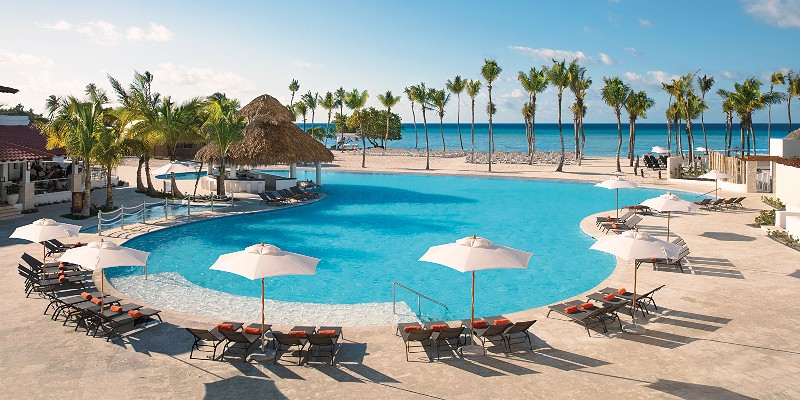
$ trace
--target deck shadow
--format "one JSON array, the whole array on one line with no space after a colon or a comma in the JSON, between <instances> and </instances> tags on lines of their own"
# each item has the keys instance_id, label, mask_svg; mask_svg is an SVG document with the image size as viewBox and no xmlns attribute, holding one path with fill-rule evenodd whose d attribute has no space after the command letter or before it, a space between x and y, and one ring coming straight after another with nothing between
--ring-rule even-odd
<instances>
[{"instance_id":1,"label":"deck shadow","mask_svg":"<svg viewBox=\"0 0 800 400\"><path fill-rule=\"evenodd\" d=\"M755 400L755 398L738 393L721 387L684 382L661 379L658 380L646 386L644 386L654 390L684 399L695 399L704 398L713 399L744 400Z\"/></svg>"},{"instance_id":2,"label":"deck shadow","mask_svg":"<svg viewBox=\"0 0 800 400\"><path fill-rule=\"evenodd\" d=\"M704 232L698 236L709 238L720 241L731 241L740 242L744 241L746 242L755 241L756 237L727 232Z\"/></svg>"},{"instance_id":3,"label":"deck shadow","mask_svg":"<svg viewBox=\"0 0 800 400\"><path fill-rule=\"evenodd\" d=\"M252 397L256 393L263 398L276 399L276 400L289 399L276 387L274 380L241 376L235 376L209 383L205 383L205 394L204 399L237 398L243 399Z\"/></svg>"},{"instance_id":4,"label":"deck shadow","mask_svg":"<svg viewBox=\"0 0 800 400\"><path fill-rule=\"evenodd\" d=\"M684 311L677 310L661 307L656 313L658 314L672 316L681 318L692 319L700 321L716 323L721 324L726 324L732 321L733 319L701 314Z\"/></svg>"},{"instance_id":5,"label":"deck shadow","mask_svg":"<svg viewBox=\"0 0 800 400\"><path fill-rule=\"evenodd\" d=\"M800 279L800 269L799 269L794 272L788 275L789 276L791 277Z\"/></svg>"},{"instance_id":6,"label":"deck shadow","mask_svg":"<svg viewBox=\"0 0 800 400\"><path fill-rule=\"evenodd\" d=\"M357 374L371 382L392 383L400 383L399 381L381 372L363 364L341 364L340 366L349 370L352 372Z\"/></svg>"},{"instance_id":7,"label":"deck shadow","mask_svg":"<svg viewBox=\"0 0 800 400\"><path fill-rule=\"evenodd\" d=\"M527 368L521 365L513 364L496 357L487 356L485 357L472 359L474 362L496 369L510 375L520 376L540 373L540 372Z\"/></svg>"},{"instance_id":8,"label":"deck shadow","mask_svg":"<svg viewBox=\"0 0 800 400\"><path fill-rule=\"evenodd\" d=\"M438 362L461 370L484 378L488 377L507 376L504 372L489 368L470 359L465 359L447 359L438 361Z\"/></svg>"}]
</instances>

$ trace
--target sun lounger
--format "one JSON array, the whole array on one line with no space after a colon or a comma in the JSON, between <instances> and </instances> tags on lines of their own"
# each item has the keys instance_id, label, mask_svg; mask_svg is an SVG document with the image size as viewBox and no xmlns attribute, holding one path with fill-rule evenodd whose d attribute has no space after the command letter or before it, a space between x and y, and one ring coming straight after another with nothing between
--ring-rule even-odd
<instances>
[{"instance_id":1,"label":"sun lounger","mask_svg":"<svg viewBox=\"0 0 800 400\"><path fill-rule=\"evenodd\" d=\"M301 194L296 194L287 189L280 189L282 190L278 190L278 193L285 198L293 199L299 201L305 201L309 199L309 197L305 195Z\"/></svg>"},{"instance_id":2,"label":"sun lounger","mask_svg":"<svg viewBox=\"0 0 800 400\"><path fill-rule=\"evenodd\" d=\"M637 308L640 309L643 315L648 312L646 307L648 303L653 306L656 311L658 309L656 303L653 298L653 295L658 291L662 289L666 285L662 285L650 291L640 295L636 295ZM619 294L617 289L608 287L601 290L600 293L604 294L613 293L617 296L633 301L633 297L634 297L632 292L627 292L623 294Z\"/></svg>"},{"instance_id":3,"label":"sun lounger","mask_svg":"<svg viewBox=\"0 0 800 400\"><path fill-rule=\"evenodd\" d=\"M698 202L697 201L693 202L696 205L704 208L708 206L708 204L712 202L712 199L710 198L706 198Z\"/></svg>"},{"instance_id":4,"label":"sun lounger","mask_svg":"<svg viewBox=\"0 0 800 400\"><path fill-rule=\"evenodd\" d=\"M273 200L284 203L288 203L292 200L291 199L280 196L277 192L265 192L266 196L272 199Z\"/></svg>"},{"instance_id":5,"label":"sun lounger","mask_svg":"<svg viewBox=\"0 0 800 400\"><path fill-rule=\"evenodd\" d=\"M314 192L306 191L303 190L296 186L293 186L288 189L293 193L296 194L301 194L310 198L315 198L319 197L319 194Z\"/></svg>"},{"instance_id":6,"label":"sun lounger","mask_svg":"<svg viewBox=\"0 0 800 400\"><path fill-rule=\"evenodd\" d=\"M89 296L85 297L79 293L79 295L61 296L57 293L52 293L48 294L50 302L45 310L45 315L51 306L53 309L53 314L50 319L57 320L62 313L68 313L71 311L72 307L82 303L90 303L92 298L102 298L102 293L94 291L96 292L83 292ZM114 305L118 304L121 300L120 298L113 296L105 295L105 304Z\"/></svg>"},{"instance_id":7,"label":"sun lounger","mask_svg":"<svg viewBox=\"0 0 800 400\"><path fill-rule=\"evenodd\" d=\"M507 319L501 316L494 316L475 320L475 325L472 329L473 335L477 337L481 342L485 355L486 353L486 342L499 339L505 353L507 348L504 335L507 329L512 326L512 323ZM466 329L470 328L470 319L466 319L462 320L462 324ZM487 324L482 327L479 321L483 321Z\"/></svg>"},{"instance_id":8,"label":"sun lounger","mask_svg":"<svg viewBox=\"0 0 800 400\"><path fill-rule=\"evenodd\" d=\"M729 208L734 208L738 206L739 207L743 208L743 205L740 203L747 197L740 197L736 198L733 198L727 199L723 202L722 206L726 206Z\"/></svg>"},{"instance_id":9,"label":"sun lounger","mask_svg":"<svg viewBox=\"0 0 800 400\"><path fill-rule=\"evenodd\" d=\"M23 253L20 258L35 272L42 273L43 271L46 273L57 273L63 271L71 271L80 270L81 266L70 264L65 264L57 262L49 262L46 264L44 264L39 260L27 253Z\"/></svg>"},{"instance_id":10,"label":"sun lounger","mask_svg":"<svg viewBox=\"0 0 800 400\"><path fill-rule=\"evenodd\" d=\"M635 228L638 223L642 221L642 216L634 215L628 219L624 222L616 223L601 223L601 229L607 232L612 231L616 232L621 231L631 230Z\"/></svg>"},{"instance_id":11,"label":"sun lounger","mask_svg":"<svg viewBox=\"0 0 800 400\"><path fill-rule=\"evenodd\" d=\"M25 284L24 289L26 293L26 297L29 297L31 293L36 292L44 294L44 292L54 292L68 289L85 288L83 277L67 277L51 279L44 279L39 275L27 268L21 265L18 265L18 272L25 280Z\"/></svg>"},{"instance_id":12,"label":"sun lounger","mask_svg":"<svg viewBox=\"0 0 800 400\"><path fill-rule=\"evenodd\" d=\"M718 209L722 210L722 206L725 200L726 199L718 199L708 204L706 207L707 210Z\"/></svg>"},{"instance_id":13,"label":"sun lounger","mask_svg":"<svg viewBox=\"0 0 800 400\"><path fill-rule=\"evenodd\" d=\"M683 246L680 252L676 258L654 258L649 260L653 265L654 268L662 266L673 266L678 269L683 273L684 271L682 266L686 258L690 254L690 250L687 246ZM646 260L639 260L642 261L648 261Z\"/></svg>"},{"instance_id":14,"label":"sun lounger","mask_svg":"<svg viewBox=\"0 0 800 400\"><path fill-rule=\"evenodd\" d=\"M256 344L260 342L261 335L255 335L247 334L237 330L218 330L226 340L223 350L220 356L224 361L226 354L242 356L242 361L244 361L253 349Z\"/></svg>"},{"instance_id":15,"label":"sun lounger","mask_svg":"<svg viewBox=\"0 0 800 400\"><path fill-rule=\"evenodd\" d=\"M426 347L430 348L432 346L432 342L431 338L433 334L433 330L429 329L423 329L420 324L406 324L401 330L398 325L398 330L400 335L403 339L405 347L406 359L409 362L409 354L416 353L427 353ZM419 351L415 351L412 349L422 349ZM430 361L430 356L428 353L428 358Z\"/></svg>"},{"instance_id":16,"label":"sun lounger","mask_svg":"<svg viewBox=\"0 0 800 400\"><path fill-rule=\"evenodd\" d=\"M467 342L465 338L463 342L461 339L464 333L464 329L462 326L456 327L452 327L442 320L423 323L423 328L429 330L433 331L430 341L435 345L436 351L436 358L440 359L441 350L456 352Z\"/></svg>"},{"instance_id":17,"label":"sun lounger","mask_svg":"<svg viewBox=\"0 0 800 400\"><path fill-rule=\"evenodd\" d=\"M266 192L262 192L258 193L261 198L260 204L272 204L281 205L285 203L283 201L273 197L268 196Z\"/></svg>"},{"instance_id":18,"label":"sun lounger","mask_svg":"<svg viewBox=\"0 0 800 400\"><path fill-rule=\"evenodd\" d=\"M276 331L272 332L273 340L273 346L276 352L274 362L276 364L282 355L293 351L297 351L298 365L302 364L302 358L305 347L308 343L308 336L315 333L315 328L306 326L295 326L288 333L284 333Z\"/></svg>"},{"instance_id":19,"label":"sun lounger","mask_svg":"<svg viewBox=\"0 0 800 400\"><path fill-rule=\"evenodd\" d=\"M519 344L527 342L532 351L532 343L528 329L537 321L535 320L528 321L514 322L512 326L507 329L503 335L504 335L508 352L511 352L511 345L515 344Z\"/></svg>"},{"instance_id":20,"label":"sun lounger","mask_svg":"<svg viewBox=\"0 0 800 400\"><path fill-rule=\"evenodd\" d=\"M584 326L589 336L591 336L589 329L590 325L595 324L599 324L603 326L603 332L606 333L607 331L603 317L602 317L605 312L604 308L596 305L588 310L580 307L586 302L579 300L573 300L573 301L552 305L548 307L549 309L547 316L548 318L551 312L555 312L570 319L575 322ZM577 311L570 313L565 311L572 306L577 307Z\"/></svg>"},{"instance_id":21,"label":"sun lounger","mask_svg":"<svg viewBox=\"0 0 800 400\"><path fill-rule=\"evenodd\" d=\"M307 335L309 347L308 352L310 356L317 357L321 357L320 353L327 353L327 355L322 356L330 359L330 365L334 364L338 346L338 342L342 334L342 327L330 327L322 326L317 329L316 333L312 333ZM306 362L310 362L310 357L308 357ZM315 348L317 350L316 355L314 352Z\"/></svg>"},{"instance_id":22,"label":"sun lounger","mask_svg":"<svg viewBox=\"0 0 800 400\"><path fill-rule=\"evenodd\" d=\"M190 359L205 359L216 360L216 355L217 347L222 343L226 341L225 337L217 330L210 330L190 328L184 328L194 337L194 341L191 347L190 354ZM206 348L210 348L211 356L209 357L197 358L193 357L193 351L196 350L203 353L208 353L208 350L202 350Z\"/></svg>"},{"instance_id":23,"label":"sun lounger","mask_svg":"<svg viewBox=\"0 0 800 400\"><path fill-rule=\"evenodd\" d=\"M77 242L73 244L65 244L56 239L51 239L49 242L63 249L68 249L78 247L85 245L85 243Z\"/></svg>"},{"instance_id":24,"label":"sun lounger","mask_svg":"<svg viewBox=\"0 0 800 400\"><path fill-rule=\"evenodd\" d=\"M623 214L618 218L608 216L604 217L596 217L596 225L599 226L604 223L616 223L625 222L629 218L635 214L635 212L631 210L626 210L624 214Z\"/></svg>"}]
</instances>

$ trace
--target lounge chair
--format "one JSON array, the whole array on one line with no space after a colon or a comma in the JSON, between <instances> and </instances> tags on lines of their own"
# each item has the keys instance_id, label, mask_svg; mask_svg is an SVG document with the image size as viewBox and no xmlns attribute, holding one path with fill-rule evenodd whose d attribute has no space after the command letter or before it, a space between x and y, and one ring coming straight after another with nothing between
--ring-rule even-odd
<instances>
[{"instance_id":1,"label":"lounge chair","mask_svg":"<svg viewBox=\"0 0 800 400\"><path fill-rule=\"evenodd\" d=\"M421 325L417 324L412 324L410 325L406 324L401 331L399 325L398 327L399 333L404 342L406 355L406 360L409 361L409 354L414 353L427 353L430 361L430 355L426 349L426 345L429 349L432 345L432 341L431 338L434 330L428 329L423 329ZM411 349L423 349L420 351L414 351Z\"/></svg>"},{"instance_id":2,"label":"lounge chair","mask_svg":"<svg viewBox=\"0 0 800 400\"><path fill-rule=\"evenodd\" d=\"M314 192L306 191L303 190L296 186L293 186L288 189L293 193L296 194L301 194L310 198L315 198L319 197L319 194Z\"/></svg>"},{"instance_id":3,"label":"lounge chair","mask_svg":"<svg viewBox=\"0 0 800 400\"><path fill-rule=\"evenodd\" d=\"M440 359L441 350L456 352L466 343L466 339L462 342L461 338L464 333L464 329L462 326L456 327L451 327L446 323L442 321L425 322L422 328L432 330L431 341L435 346L436 350L436 356L437 360Z\"/></svg>"},{"instance_id":4,"label":"lounge chair","mask_svg":"<svg viewBox=\"0 0 800 400\"><path fill-rule=\"evenodd\" d=\"M285 198L288 198L293 199L299 201L305 201L309 199L311 199L307 196L302 194L296 194L287 189L280 189L282 190L278 190L278 193Z\"/></svg>"},{"instance_id":5,"label":"lounge chair","mask_svg":"<svg viewBox=\"0 0 800 400\"><path fill-rule=\"evenodd\" d=\"M280 205L284 204L284 202L276 198L268 196L266 192L261 192L259 193L258 193L261 198L260 204L273 204Z\"/></svg>"},{"instance_id":6,"label":"lounge chair","mask_svg":"<svg viewBox=\"0 0 800 400\"><path fill-rule=\"evenodd\" d=\"M700 207L704 207L704 208L708 206L708 204L712 202L712 199L710 198L706 198L698 202L697 201L693 202L696 205Z\"/></svg>"},{"instance_id":7,"label":"lounge chair","mask_svg":"<svg viewBox=\"0 0 800 400\"><path fill-rule=\"evenodd\" d=\"M41 273L54 273L80 270L80 266L71 264L65 264L57 262L49 262L45 265L39 260L27 253L22 253L21 258L34 272Z\"/></svg>"},{"instance_id":8,"label":"lounge chair","mask_svg":"<svg viewBox=\"0 0 800 400\"><path fill-rule=\"evenodd\" d=\"M531 320L529 321L515 322L512 326L507 329L504 334L506 344L508 352L511 352L511 345L515 344L528 343L531 350L533 350L530 335L528 330L537 320Z\"/></svg>"},{"instance_id":9,"label":"lounge chair","mask_svg":"<svg viewBox=\"0 0 800 400\"><path fill-rule=\"evenodd\" d=\"M686 242L680 237L676 237L675 239L670 242L674 244L675 244L679 246L686 246Z\"/></svg>"},{"instance_id":10,"label":"lounge chair","mask_svg":"<svg viewBox=\"0 0 800 400\"><path fill-rule=\"evenodd\" d=\"M504 335L507 329L513 325L509 320L499 316L495 316L475 320L474 325L472 329L473 335L480 339L484 354L486 354L486 342L499 339L505 353L507 349L506 340ZM470 328L470 319L462 320L463 326L468 329ZM481 324L481 321L485 322L485 325Z\"/></svg>"},{"instance_id":11,"label":"lounge chair","mask_svg":"<svg viewBox=\"0 0 800 400\"><path fill-rule=\"evenodd\" d=\"M324 357L330 358L330 365L334 364L338 346L338 342L342 334L342 327L327 327L323 326L318 328L316 333L308 334L307 337L309 346L308 350L309 356L320 357L320 353L328 353ZM306 362L310 362L310 357L308 357ZM314 355L314 349L318 350Z\"/></svg>"},{"instance_id":12,"label":"lounge chair","mask_svg":"<svg viewBox=\"0 0 800 400\"><path fill-rule=\"evenodd\" d=\"M722 207L725 201L725 199L718 199L706 205L706 210L718 209L722 210Z\"/></svg>"},{"instance_id":13,"label":"lounge chair","mask_svg":"<svg viewBox=\"0 0 800 400\"><path fill-rule=\"evenodd\" d=\"M315 333L315 327L299 326L295 326L287 333L273 331L272 335L274 339L273 344L276 352L274 362L276 364L282 355L293 351L297 351L298 365L302 364L302 358L304 349L309 340L308 336Z\"/></svg>"},{"instance_id":14,"label":"lounge chair","mask_svg":"<svg viewBox=\"0 0 800 400\"><path fill-rule=\"evenodd\" d=\"M190 359L205 359L216 360L216 355L217 347L227 339L217 330L209 330L190 328L185 328L189 333L193 335L194 339L190 352ZM196 358L193 357L193 351L197 350L200 352L207 353L210 351L205 350L201 350L206 348L210 348L212 353L210 357Z\"/></svg>"},{"instance_id":15,"label":"lounge chair","mask_svg":"<svg viewBox=\"0 0 800 400\"><path fill-rule=\"evenodd\" d=\"M275 201L284 203L288 203L292 200L281 196L276 192L265 192L266 196L270 198Z\"/></svg>"},{"instance_id":16,"label":"lounge chair","mask_svg":"<svg viewBox=\"0 0 800 400\"><path fill-rule=\"evenodd\" d=\"M26 293L26 297L29 297L31 293L36 292L44 294L46 292L53 292L70 289L85 288L84 279L81 277L61 277L53 279L42 278L41 275L35 273L29 269L21 265L18 265L18 273L25 278L25 285L24 289Z\"/></svg>"},{"instance_id":17,"label":"lounge chair","mask_svg":"<svg viewBox=\"0 0 800 400\"><path fill-rule=\"evenodd\" d=\"M591 336L589 329L590 325L594 324L598 324L602 325L604 333L608 332L604 320L602 316L605 312L603 307L595 306L588 309L583 309L581 306L586 303L580 300L573 300L573 301L552 305L548 307L549 309L547 316L548 318L551 312L555 312L564 316L575 322L584 326L589 336ZM577 311L568 313L567 310L572 307L576 307Z\"/></svg>"},{"instance_id":18,"label":"lounge chair","mask_svg":"<svg viewBox=\"0 0 800 400\"><path fill-rule=\"evenodd\" d=\"M683 273L684 271L682 266L686 258L690 254L690 250L687 246L683 246L680 252L676 258L653 258L649 260L653 265L654 268L662 266L673 266L678 269Z\"/></svg>"},{"instance_id":19,"label":"lounge chair","mask_svg":"<svg viewBox=\"0 0 800 400\"><path fill-rule=\"evenodd\" d=\"M727 200L723 202L723 205L728 207L729 208L734 208L738 206L738 207L743 208L743 205L740 203L747 197L738 197L740 198L735 198L727 199Z\"/></svg>"},{"instance_id":20,"label":"lounge chair","mask_svg":"<svg viewBox=\"0 0 800 400\"><path fill-rule=\"evenodd\" d=\"M224 360L227 354L242 356L242 361L244 361L253 349L256 344L260 342L261 335L253 335L244 333L237 330L219 330L219 334L220 332L226 340L225 345L220 356L220 358Z\"/></svg>"},{"instance_id":21,"label":"lounge chair","mask_svg":"<svg viewBox=\"0 0 800 400\"><path fill-rule=\"evenodd\" d=\"M85 243L77 242L73 244L65 244L56 239L51 239L50 242L59 247L64 249L68 249L78 247L85 245Z\"/></svg>"},{"instance_id":22,"label":"lounge chair","mask_svg":"<svg viewBox=\"0 0 800 400\"><path fill-rule=\"evenodd\" d=\"M50 302L45 310L45 315L50 307L53 307L53 314L50 319L57 320L60 314L71 311L70 310L75 306L82 303L90 303L92 298L100 298L104 295L99 292L84 292L79 295L65 296L61 296L57 293L49 293ZM122 300L116 296L105 295L105 304L116 305Z\"/></svg>"},{"instance_id":23,"label":"lounge chair","mask_svg":"<svg viewBox=\"0 0 800 400\"><path fill-rule=\"evenodd\" d=\"M616 223L625 222L629 218L635 214L635 212L631 210L626 210L624 214L622 214L619 218L607 216L608 217L596 217L596 225L599 227L603 223Z\"/></svg>"},{"instance_id":24,"label":"lounge chair","mask_svg":"<svg viewBox=\"0 0 800 400\"><path fill-rule=\"evenodd\" d=\"M653 306L655 310L658 310L656 303L653 298L653 295L658 291L662 289L666 285L661 285L652 290L641 295L636 295L637 308L641 310L642 314L649 313L646 306L649 304ZM633 301L633 293L627 291L623 294L619 294L617 289L608 287L601 290L600 293L606 294L613 293L617 296Z\"/></svg>"},{"instance_id":25,"label":"lounge chair","mask_svg":"<svg viewBox=\"0 0 800 400\"><path fill-rule=\"evenodd\" d=\"M612 231L617 232L631 230L635 229L636 225L644 219L636 214L628 219L624 222L616 223L602 223L600 228L608 232Z\"/></svg>"}]
</instances>

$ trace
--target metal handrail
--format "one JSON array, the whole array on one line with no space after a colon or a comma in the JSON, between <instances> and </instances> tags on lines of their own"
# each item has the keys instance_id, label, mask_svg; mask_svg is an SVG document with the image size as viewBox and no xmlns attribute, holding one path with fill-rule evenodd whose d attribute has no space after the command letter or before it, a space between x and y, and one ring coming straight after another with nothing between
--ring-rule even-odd
<instances>
[{"instance_id":1,"label":"metal handrail","mask_svg":"<svg viewBox=\"0 0 800 400\"><path fill-rule=\"evenodd\" d=\"M444 308L448 311L450 310L445 304L430 297L410 288L403 285L397 282L392 282L392 295L393 309L393 313L396 314L395 286L398 286L418 296L418 310L417 315L421 315L421 299L423 298L431 302Z\"/></svg>"}]
</instances>

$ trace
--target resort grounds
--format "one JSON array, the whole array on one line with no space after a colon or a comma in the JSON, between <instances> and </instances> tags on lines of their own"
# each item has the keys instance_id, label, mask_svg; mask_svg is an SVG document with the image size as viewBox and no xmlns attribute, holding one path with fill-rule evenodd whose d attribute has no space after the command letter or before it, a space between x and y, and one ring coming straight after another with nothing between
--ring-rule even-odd
<instances>
[{"instance_id":1,"label":"resort grounds","mask_svg":"<svg viewBox=\"0 0 800 400\"><path fill-rule=\"evenodd\" d=\"M641 337L624 333L614 323L607 334L596 328L588 336L583 328L554 313L547 319L547 306L505 315L512 321L537 319L532 328L534 351L517 345L509 355L495 349L485 357L446 357L429 363L425 354L412 355L411 362L406 362L403 342L391 325L345 327L342 344L334 366L316 362L296 366L289 356L277 363L189 360L192 338L182 327L211 328L221 320L162 309L163 322L124 334L111 342L87 336L42 314L47 302L34 295L25 299L22 278L14 271L22 251L40 256L41 246L6 239L15 227L46 216L62 221L67 205L40 206L38 212L0 224L1 290L4 302L0 316L0 340L2 398L50 399L101 396L120 399L213 398L417 398L450 399L485 397L547 399L619 398L712 399L800 399L797 382L800 375L800 312L795 303L800 275L799 253L768 238L760 228L751 226L758 209L765 209L757 194L748 194L743 208L672 216L671 231L684 239L692 251L684 272L642 265L638 275L639 293L666 284L655 296L659 310L636 320L648 328ZM361 154L334 152L336 160L324 170L507 177L522 179L558 179L597 182L614 175L614 159L590 157L581 166L565 165L563 173L554 173L554 165L495 164L490 175L486 165L466 164L463 158L431 158L431 171L425 171L425 157L367 156L367 168L361 168ZM634 178L630 167L623 167L627 178L646 186L667 190L708 191L714 187L691 187L665 181L651 171ZM591 292L607 287L625 287L632 291L633 266L621 261L612 274ZM168 226L174 222L156 222L107 232L119 243L133 235ZM213 214L260 211L271 207L258 204L258 197L243 197L234 207ZM665 216L645 216L639 228L660 237L665 236ZM129 187L115 189L115 204L138 205L146 198ZM135 185L135 162L118 167L120 178ZM594 216L587 215L579 227L590 236L603 235L594 224ZM178 181L181 191L191 192L194 181ZM293 325L311 325L305 320L272 328L285 330ZM94 203L103 203L104 190L94 191ZM145 304L110 289L111 293L130 301ZM80 242L96 239L96 235L81 234ZM740 194L720 192L722 198ZM631 320L625 313L623 323Z\"/></svg>"}]
</instances>

